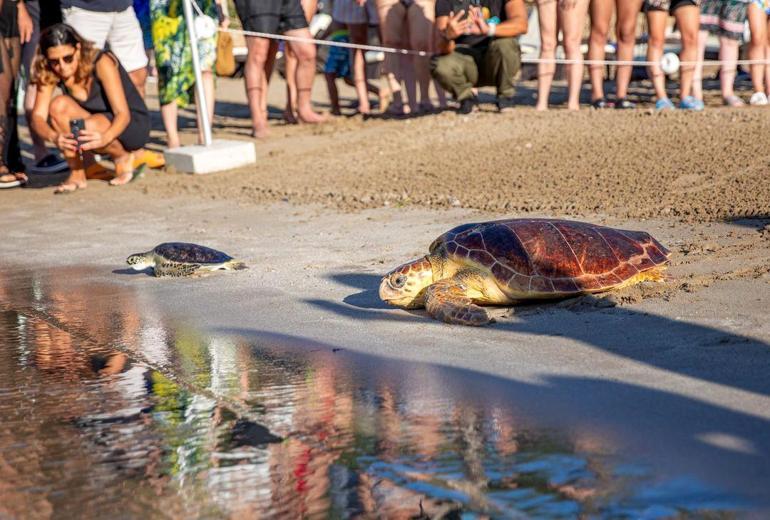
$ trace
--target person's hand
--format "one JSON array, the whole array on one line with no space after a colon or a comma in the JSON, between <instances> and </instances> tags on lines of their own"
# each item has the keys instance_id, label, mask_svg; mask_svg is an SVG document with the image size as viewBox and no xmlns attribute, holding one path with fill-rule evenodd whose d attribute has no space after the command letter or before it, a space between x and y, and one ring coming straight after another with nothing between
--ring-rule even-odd
<instances>
[{"instance_id":1,"label":"person's hand","mask_svg":"<svg viewBox=\"0 0 770 520\"><path fill-rule=\"evenodd\" d=\"M108 143L105 142L104 136L99 131L87 130L84 129L79 132L78 140L82 151L94 150L104 148Z\"/></svg>"},{"instance_id":2,"label":"person's hand","mask_svg":"<svg viewBox=\"0 0 770 520\"><path fill-rule=\"evenodd\" d=\"M470 24L470 30L471 34L476 35L484 35L488 34L489 26L484 18L484 15L479 7L472 7L469 12Z\"/></svg>"},{"instance_id":3,"label":"person's hand","mask_svg":"<svg viewBox=\"0 0 770 520\"><path fill-rule=\"evenodd\" d=\"M457 13L450 12L449 15L446 28L444 32L447 39L453 40L467 33L468 32L469 20L465 18L466 14L463 10Z\"/></svg>"},{"instance_id":4,"label":"person's hand","mask_svg":"<svg viewBox=\"0 0 770 520\"><path fill-rule=\"evenodd\" d=\"M23 2L19 2L17 9L17 22L21 45L30 41L34 30L34 26L33 21L26 8Z\"/></svg>"},{"instance_id":5,"label":"person's hand","mask_svg":"<svg viewBox=\"0 0 770 520\"><path fill-rule=\"evenodd\" d=\"M70 133L64 134L59 132L53 142L60 151L65 152L76 152L78 147L78 141L74 139L74 136Z\"/></svg>"}]
</instances>

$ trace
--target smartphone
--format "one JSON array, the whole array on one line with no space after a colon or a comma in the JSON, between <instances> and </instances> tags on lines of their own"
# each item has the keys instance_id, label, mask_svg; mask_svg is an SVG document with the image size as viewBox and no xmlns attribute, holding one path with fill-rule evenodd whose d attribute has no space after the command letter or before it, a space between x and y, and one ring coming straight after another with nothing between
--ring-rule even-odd
<instances>
[{"instance_id":1,"label":"smartphone","mask_svg":"<svg viewBox=\"0 0 770 520\"><path fill-rule=\"evenodd\" d=\"M78 153L82 152L80 149L79 136L80 132L85 129L85 121L82 119L71 119L70 122L70 130L73 137L78 143Z\"/></svg>"},{"instance_id":2,"label":"smartphone","mask_svg":"<svg viewBox=\"0 0 770 520\"><path fill-rule=\"evenodd\" d=\"M453 3L453 12L458 13L462 10L465 14L467 18L468 12L471 6L474 5L474 0L455 0Z\"/></svg>"}]
</instances>

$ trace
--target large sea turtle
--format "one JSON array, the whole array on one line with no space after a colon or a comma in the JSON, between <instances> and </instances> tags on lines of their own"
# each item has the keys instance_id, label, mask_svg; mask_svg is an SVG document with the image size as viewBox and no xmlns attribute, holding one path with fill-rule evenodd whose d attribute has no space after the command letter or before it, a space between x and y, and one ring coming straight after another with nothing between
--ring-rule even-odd
<instances>
[{"instance_id":1,"label":"large sea turtle","mask_svg":"<svg viewBox=\"0 0 770 520\"><path fill-rule=\"evenodd\" d=\"M222 252L205 246L189 243L170 242L161 244L147 252L130 255L127 259L127 263L135 270L140 271L152 267L155 277L174 277L189 276L207 271L222 270L235 270L246 269L246 265L242 262L233 258Z\"/></svg>"},{"instance_id":2,"label":"large sea turtle","mask_svg":"<svg viewBox=\"0 0 770 520\"><path fill-rule=\"evenodd\" d=\"M668 262L669 251L646 232L621 230L587 223L553 219L513 219L461 225L443 234L431 244L428 255L398 267L383 278L379 290L380 297L390 304L405 308L425 308L432 317L450 323L480 326L491 321L489 315L480 305L508 305L527 300L560 298L582 294L596 293L646 280L659 280L663 278L661 272Z\"/></svg>"}]
</instances>

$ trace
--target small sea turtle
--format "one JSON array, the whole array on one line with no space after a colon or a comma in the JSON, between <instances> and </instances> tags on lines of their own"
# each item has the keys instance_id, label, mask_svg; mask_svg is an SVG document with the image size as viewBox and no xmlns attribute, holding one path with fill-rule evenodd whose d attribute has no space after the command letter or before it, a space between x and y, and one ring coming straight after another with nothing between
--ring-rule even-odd
<instances>
[{"instance_id":1,"label":"small sea turtle","mask_svg":"<svg viewBox=\"0 0 770 520\"><path fill-rule=\"evenodd\" d=\"M245 264L220 251L196 244L172 242L158 245L150 251L131 255L127 258L127 262L134 270L141 271L151 266L156 277L176 277L189 276L207 271L222 270L239 270L247 268Z\"/></svg>"},{"instance_id":2,"label":"small sea turtle","mask_svg":"<svg viewBox=\"0 0 770 520\"><path fill-rule=\"evenodd\" d=\"M512 219L490 222L461 225L440 236L430 246L428 255L398 267L383 278L379 290L381 299L395 306L406 308L425 308L432 317L450 323L470 325L483 325L492 321L481 305L509 305L526 300L558 298L605 291L647 280L661 280L663 270L668 262L669 251L646 232L620 230L588 223L551 219Z\"/></svg>"}]
</instances>

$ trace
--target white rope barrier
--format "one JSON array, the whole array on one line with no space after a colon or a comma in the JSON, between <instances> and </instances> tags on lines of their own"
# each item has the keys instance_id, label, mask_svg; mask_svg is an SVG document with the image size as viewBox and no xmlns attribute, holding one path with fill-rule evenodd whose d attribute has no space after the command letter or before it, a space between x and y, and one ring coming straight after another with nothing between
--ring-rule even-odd
<instances>
[{"instance_id":1,"label":"white rope barrier","mask_svg":"<svg viewBox=\"0 0 770 520\"><path fill-rule=\"evenodd\" d=\"M217 31L276 40L305 43L359 50L380 52L403 55L412 55L424 57L431 57L433 53L426 51L344 42L339 42L314 38L250 31L239 29L226 29L218 28ZM648 66L663 65L659 62L642 60L596 60L582 59L522 57L520 62L528 64L536 64L545 63L569 65L574 64L593 66L597 65L604 66L612 65L617 66ZM674 53L665 53L662 60L669 56L670 61L674 55L675 68L670 65L662 67L665 72L673 72L682 66L691 67L701 64L705 66L715 66L732 65L737 66L759 64L770 65L770 59L716 60L679 61ZM196 2L192 0L192 4L199 15L205 15Z\"/></svg>"},{"instance_id":2,"label":"white rope barrier","mask_svg":"<svg viewBox=\"0 0 770 520\"><path fill-rule=\"evenodd\" d=\"M227 32L270 39L308 43L319 45L333 46L368 51L376 51L397 54L428 57L434 54L430 52L397 48L351 43L277 34L257 32L238 29L225 29L219 28L219 32ZM632 66L648 66L659 65L659 62L640 60L600 60L556 58L534 58L522 57L522 63L536 64L541 63L566 64ZM705 66L766 64L770 66L770 59L744 59L735 61L723 60L680 61L678 66L694 66L701 63Z\"/></svg>"}]
</instances>

